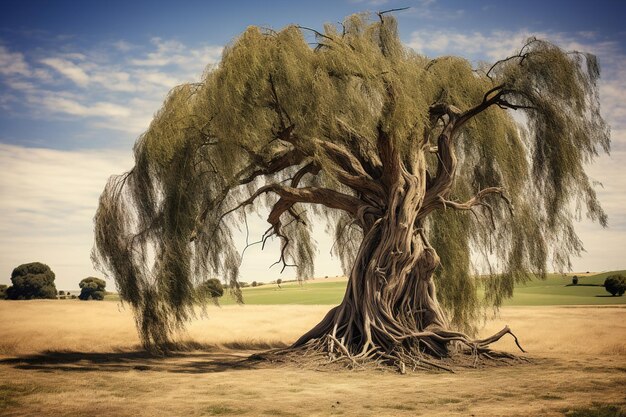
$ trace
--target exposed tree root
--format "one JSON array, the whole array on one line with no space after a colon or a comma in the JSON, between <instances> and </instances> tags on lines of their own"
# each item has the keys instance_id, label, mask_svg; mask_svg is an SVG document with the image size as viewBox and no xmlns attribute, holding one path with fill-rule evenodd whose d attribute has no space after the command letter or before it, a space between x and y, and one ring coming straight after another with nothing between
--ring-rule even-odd
<instances>
[{"instance_id":1,"label":"exposed tree root","mask_svg":"<svg viewBox=\"0 0 626 417\"><path fill-rule=\"evenodd\" d=\"M406 336L401 344L388 352L374 346L355 354L340 340L331 334L311 340L301 346L297 344L287 348L278 349L255 355L250 359L268 361L272 363L293 363L298 365L317 368L324 367L332 369L341 368L357 370L362 369L395 369L402 374L419 371L442 371L454 373L457 368L474 368L486 366L511 365L522 362L529 362L528 358L507 352L492 350L489 345L496 342L507 334L511 335L520 351L526 353L509 327L505 326L501 331L485 339L473 340L461 333L443 330L414 333ZM422 346L427 346L429 339L446 344L448 353L442 356L434 355Z\"/></svg>"}]
</instances>

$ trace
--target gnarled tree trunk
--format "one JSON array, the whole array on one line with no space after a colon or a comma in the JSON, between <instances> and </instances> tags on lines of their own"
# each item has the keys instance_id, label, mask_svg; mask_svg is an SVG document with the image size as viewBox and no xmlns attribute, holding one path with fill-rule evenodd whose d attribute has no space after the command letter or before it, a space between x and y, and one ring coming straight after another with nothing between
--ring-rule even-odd
<instances>
[{"instance_id":1,"label":"gnarled tree trunk","mask_svg":"<svg viewBox=\"0 0 626 417\"><path fill-rule=\"evenodd\" d=\"M330 311L319 324L298 339L292 347L299 348L314 346L330 354L331 358L346 357L352 360L379 358L397 363L403 371L406 365L446 368L423 358L427 357L444 358L449 356L455 343L469 347L473 353L489 353L487 346L509 332L508 327L492 337L481 341L473 341L462 333L449 330L448 321L437 300L433 274L439 263L439 257L427 240L422 227L421 215L431 209L424 205L427 190L424 149L415 153L411 161L401 161L391 141L381 131L380 150L381 159L388 169L381 179L387 198L387 203L375 210L363 210L370 213L384 212L379 218L363 218L364 236L349 277L347 288L341 304ZM450 147L448 132L443 132L440 138L440 156L448 166L447 174L440 173L439 195L447 195L456 162L453 153L444 151Z\"/></svg>"}]
</instances>

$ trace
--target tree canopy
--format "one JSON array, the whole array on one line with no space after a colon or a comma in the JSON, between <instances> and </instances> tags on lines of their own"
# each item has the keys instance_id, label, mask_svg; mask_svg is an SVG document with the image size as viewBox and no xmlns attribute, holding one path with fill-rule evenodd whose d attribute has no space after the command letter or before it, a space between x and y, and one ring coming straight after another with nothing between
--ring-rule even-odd
<instances>
[{"instance_id":1,"label":"tree canopy","mask_svg":"<svg viewBox=\"0 0 626 417\"><path fill-rule=\"evenodd\" d=\"M205 281L198 285L197 290L197 295L200 301L204 301L210 299L214 302L216 302L218 298L223 296L224 292L223 286L219 279L215 278L212 278Z\"/></svg>"},{"instance_id":2,"label":"tree canopy","mask_svg":"<svg viewBox=\"0 0 626 417\"><path fill-rule=\"evenodd\" d=\"M134 147L135 165L129 173L111 178L102 194L95 220L94 260L114 277L122 299L132 304L145 346L162 345L192 314L194 284L209 276L223 276L235 297L241 297L237 280L241 257L233 237L234 230L245 226L247 213L267 209L269 227L259 242L278 237L282 243L278 262L284 267L295 267L299 278L314 276L315 243L311 236L313 219L323 218L337 242L333 248L351 282L343 304L369 303L348 315L343 307L328 314L326 328L334 319L350 352L372 345L404 345L409 328L449 327L469 331L484 306L497 306L512 293L514 284L546 273L547 268L569 269L571 257L584 249L572 223L582 213L605 226L607 220L584 166L600 153L609 151L609 129L600 115L597 82L600 67L592 54L565 51L547 41L531 38L513 56L475 68L463 57L447 56L432 59L406 48L398 37L395 19L387 13L350 15L340 26L326 25L320 32L291 25L279 31L252 26L225 48L220 65L205 72L201 81L175 87ZM479 298L477 288L484 283L486 299ZM342 323L348 317L359 324ZM313 34L314 46L306 41Z\"/></svg>"},{"instance_id":3,"label":"tree canopy","mask_svg":"<svg viewBox=\"0 0 626 417\"><path fill-rule=\"evenodd\" d=\"M613 296L622 296L626 291L626 276L619 274L609 276L605 279L604 286L607 292L609 292Z\"/></svg>"},{"instance_id":4,"label":"tree canopy","mask_svg":"<svg viewBox=\"0 0 626 417\"><path fill-rule=\"evenodd\" d=\"M13 300L36 299L44 298L51 299L56 299L57 290L54 283L55 275L48 265L38 262L34 262L20 265L12 271L11 278L12 285L6 291L6 297Z\"/></svg>"},{"instance_id":5,"label":"tree canopy","mask_svg":"<svg viewBox=\"0 0 626 417\"><path fill-rule=\"evenodd\" d=\"M106 282L102 279L94 277L88 277L81 280L79 284L81 291L78 298L81 300L103 300L106 293Z\"/></svg>"}]
</instances>

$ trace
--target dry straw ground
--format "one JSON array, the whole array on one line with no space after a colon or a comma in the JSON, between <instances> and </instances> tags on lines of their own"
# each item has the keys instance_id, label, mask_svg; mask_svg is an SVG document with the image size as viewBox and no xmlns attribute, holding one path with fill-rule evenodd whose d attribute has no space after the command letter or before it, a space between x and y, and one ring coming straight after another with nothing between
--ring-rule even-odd
<instances>
[{"instance_id":1,"label":"dry straw ground","mask_svg":"<svg viewBox=\"0 0 626 417\"><path fill-rule=\"evenodd\" d=\"M252 366L241 359L259 349L287 344L318 321L329 306L231 306L208 309L209 317L194 321L186 337L199 349L164 358L152 357L140 351L130 312L114 302L84 302L68 301L0 302L0 415L17 416L29 415L186 416L220 415L273 416L405 416L562 416L565 412L597 403L626 407L626 307L511 307L503 309L499 317L487 323L482 333L489 334L509 323L532 358L531 364L460 370L455 374L423 372L405 375L378 371L339 371L302 369L292 366ZM506 339L497 344L500 349L515 351L513 341Z\"/></svg>"}]
</instances>

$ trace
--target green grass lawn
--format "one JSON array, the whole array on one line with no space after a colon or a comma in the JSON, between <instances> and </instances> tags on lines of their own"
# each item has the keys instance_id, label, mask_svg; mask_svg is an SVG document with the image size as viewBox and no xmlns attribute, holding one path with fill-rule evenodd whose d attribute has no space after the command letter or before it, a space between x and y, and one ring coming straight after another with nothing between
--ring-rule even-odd
<instances>
[{"instance_id":1,"label":"green grass lawn","mask_svg":"<svg viewBox=\"0 0 626 417\"><path fill-rule=\"evenodd\" d=\"M266 284L259 287L249 287L242 289L245 304L290 304L311 305L328 304L335 305L340 303L344 294L347 281L335 282L320 282L310 283L305 281L301 284L294 282L282 283L280 289L274 284ZM220 304L234 304L232 298L226 295L220 299Z\"/></svg>"},{"instance_id":2,"label":"green grass lawn","mask_svg":"<svg viewBox=\"0 0 626 417\"><path fill-rule=\"evenodd\" d=\"M601 305L626 304L626 296L618 297L612 297L602 286L606 276L617 273L626 274L626 270L609 272L588 276L579 276L579 285L571 285L573 273L566 276L556 274L549 274L545 280L533 280L525 284L516 285L513 298L504 302L505 306L577 305ZM340 303L346 287L346 281L327 282L323 281L298 283L294 282L282 283L279 289L276 284L267 284L256 287L248 287L243 289L244 303L249 304L265 305L280 304L320 305L336 305ZM219 300L221 305L230 305L236 302L227 294ZM106 295L107 300L119 300L116 294Z\"/></svg>"},{"instance_id":3,"label":"green grass lawn","mask_svg":"<svg viewBox=\"0 0 626 417\"><path fill-rule=\"evenodd\" d=\"M549 274L546 280L533 280L527 283L516 286L513 298L506 300L503 305L514 306L568 305L601 305L626 304L626 297L613 297L604 289L603 284L606 277L614 273L626 273L626 271L616 271L589 276L579 276L578 286L571 285L573 273L564 277L558 274Z\"/></svg>"}]
</instances>

